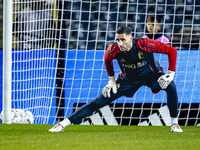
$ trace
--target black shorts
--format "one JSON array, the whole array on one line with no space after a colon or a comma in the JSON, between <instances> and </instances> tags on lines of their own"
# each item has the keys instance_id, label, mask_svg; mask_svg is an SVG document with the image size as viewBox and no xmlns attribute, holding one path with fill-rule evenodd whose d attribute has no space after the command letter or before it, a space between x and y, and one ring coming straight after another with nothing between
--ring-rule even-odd
<instances>
[{"instance_id":1,"label":"black shorts","mask_svg":"<svg viewBox=\"0 0 200 150\"><path fill-rule=\"evenodd\" d=\"M161 87L160 87L158 82L157 81L160 76L164 75L164 72L162 71L157 71L159 72L154 72L149 75L142 80L138 81L137 81L130 83L123 82L123 79L122 78L118 78L117 81L117 86L118 88L117 93L121 93L123 95L127 97L132 97L137 90L142 86L147 86L151 89L154 94L158 93L161 89ZM126 80L127 82L127 79Z\"/></svg>"}]
</instances>

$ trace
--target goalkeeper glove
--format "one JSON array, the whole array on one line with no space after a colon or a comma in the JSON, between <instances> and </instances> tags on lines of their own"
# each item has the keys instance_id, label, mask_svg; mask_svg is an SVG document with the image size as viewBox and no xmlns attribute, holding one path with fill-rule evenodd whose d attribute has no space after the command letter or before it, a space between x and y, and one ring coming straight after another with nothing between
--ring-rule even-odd
<instances>
[{"instance_id":1,"label":"goalkeeper glove","mask_svg":"<svg viewBox=\"0 0 200 150\"><path fill-rule=\"evenodd\" d=\"M109 79L108 84L104 87L102 91L102 96L103 94L104 98L110 97L111 95L111 88L112 90L112 91L115 95L117 92L117 86L115 80L115 76L110 76Z\"/></svg>"},{"instance_id":2,"label":"goalkeeper glove","mask_svg":"<svg viewBox=\"0 0 200 150\"><path fill-rule=\"evenodd\" d=\"M170 70L168 70L168 73L159 77L158 82L160 86L162 89L166 89L173 79L175 74L175 72Z\"/></svg>"}]
</instances>

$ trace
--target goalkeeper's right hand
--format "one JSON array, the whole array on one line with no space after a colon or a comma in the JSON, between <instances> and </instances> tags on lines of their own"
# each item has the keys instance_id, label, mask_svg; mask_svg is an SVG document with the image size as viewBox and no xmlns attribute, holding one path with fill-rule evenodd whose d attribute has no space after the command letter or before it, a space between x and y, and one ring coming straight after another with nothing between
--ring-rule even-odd
<instances>
[{"instance_id":1,"label":"goalkeeper's right hand","mask_svg":"<svg viewBox=\"0 0 200 150\"><path fill-rule=\"evenodd\" d=\"M158 82L159 84L162 89L166 89L168 86L172 81L174 77L175 73L174 71L168 70L168 73L159 77Z\"/></svg>"},{"instance_id":2,"label":"goalkeeper's right hand","mask_svg":"<svg viewBox=\"0 0 200 150\"><path fill-rule=\"evenodd\" d=\"M110 97L111 95L111 88L112 90L112 91L115 95L117 92L117 86L115 80L115 76L110 76L109 79L108 84L104 87L102 91L102 96L103 94L104 98Z\"/></svg>"}]
</instances>

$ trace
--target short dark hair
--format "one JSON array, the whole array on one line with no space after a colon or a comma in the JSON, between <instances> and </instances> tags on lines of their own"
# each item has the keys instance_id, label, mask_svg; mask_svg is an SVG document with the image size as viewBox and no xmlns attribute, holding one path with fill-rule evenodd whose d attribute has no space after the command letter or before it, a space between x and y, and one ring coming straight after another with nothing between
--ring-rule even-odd
<instances>
[{"instance_id":1,"label":"short dark hair","mask_svg":"<svg viewBox=\"0 0 200 150\"><path fill-rule=\"evenodd\" d=\"M157 21L159 23L161 23L161 17L154 15L150 15L148 16L146 21L148 22L148 21L152 22Z\"/></svg>"},{"instance_id":2,"label":"short dark hair","mask_svg":"<svg viewBox=\"0 0 200 150\"><path fill-rule=\"evenodd\" d=\"M122 26L120 27L116 30L117 35L118 34L124 34L125 33L127 35L131 34L131 28L130 28L126 26Z\"/></svg>"}]
</instances>

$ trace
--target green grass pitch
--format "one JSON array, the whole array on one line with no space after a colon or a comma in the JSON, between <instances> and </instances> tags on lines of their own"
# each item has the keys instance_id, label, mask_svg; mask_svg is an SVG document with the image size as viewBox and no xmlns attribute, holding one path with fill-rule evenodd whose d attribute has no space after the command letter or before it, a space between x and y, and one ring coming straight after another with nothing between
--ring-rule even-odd
<instances>
[{"instance_id":1,"label":"green grass pitch","mask_svg":"<svg viewBox=\"0 0 200 150\"><path fill-rule=\"evenodd\" d=\"M73 125L66 127L64 132L58 133L49 133L48 131L53 125L24 125L16 124L12 125L0 124L0 150L65 150L119 150L157 150L169 150L173 149L180 150L200 150L200 127L196 126L183 126L182 128L184 132L182 133L170 133L170 126L158 126L160 127L150 126L145 127L137 126L89 126Z\"/></svg>"}]
</instances>

